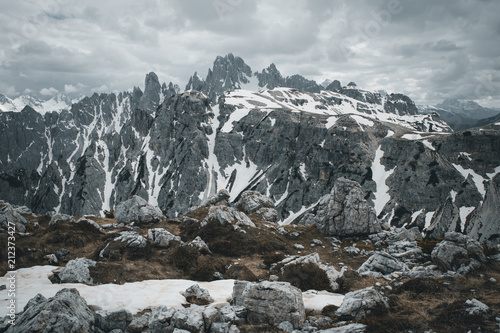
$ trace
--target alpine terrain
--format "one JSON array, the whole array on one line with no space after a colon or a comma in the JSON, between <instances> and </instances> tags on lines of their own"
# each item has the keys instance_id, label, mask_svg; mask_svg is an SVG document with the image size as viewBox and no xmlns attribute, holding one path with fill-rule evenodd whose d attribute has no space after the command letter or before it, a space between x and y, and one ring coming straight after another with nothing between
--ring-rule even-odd
<instances>
[{"instance_id":1,"label":"alpine terrain","mask_svg":"<svg viewBox=\"0 0 500 333\"><path fill-rule=\"evenodd\" d=\"M8 271L2 267L0 283L7 286L0 294L1 332L494 332L500 320L499 282L500 276L500 121L498 113L472 102L446 101L436 106L417 106L408 95L360 89L353 81L345 85L334 78L319 84L300 75L283 76L275 64L256 72L241 58L230 54L217 57L205 78L194 72L183 91L175 83L161 83L155 73L146 74L144 87L118 93L102 93L72 101L61 95L44 102L25 95L14 100L0 94L0 237L6 245L9 236L16 235L18 299L15 326L7 306ZM1 247L0 257L7 262L6 246Z\"/></svg>"}]
</instances>

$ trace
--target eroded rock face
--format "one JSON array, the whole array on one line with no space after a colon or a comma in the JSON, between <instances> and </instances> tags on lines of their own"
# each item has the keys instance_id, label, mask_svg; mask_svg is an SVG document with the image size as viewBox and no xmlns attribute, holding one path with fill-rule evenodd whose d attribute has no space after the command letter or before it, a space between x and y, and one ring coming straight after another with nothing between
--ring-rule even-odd
<instances>
[{"instance_id":1,"label":"eroded rock face","mask_svg":"<svg viewBox=\"0 0 500 333\"><path fill-rule=\"evenodd\" d=\"M6 333L24 333L28 332L39 333L51 332L56 333L66 333L70 332L77 333L86 333L95 331L95 320L94 315L83 298L76 289L62 289L53 297L47 300L42 296L32 302L30 301L21 314L16 319L16 325L9 328Z\"/></svg>"},{"instance_id":2,"label":"eroded rock face","mask_svg":"<svg viewBox=\"0 0 500 333\"><path fill-rule=\"evenodd\" d=\"M299 328L303 325L305 318L305 312L301 289L296 288L285 282L271 282L267 281L256 283L240 281L236 281L234 286L232 304L245 307L248 311L246 319L247 323L254 325L273 323L279 323L284 321L288 321L292 324L294 328Z\"/></svg>"},{"instance_id":3,"label":"eroded rock face","mask_svg":"<svg viewBox=\"0 0 500 333\"><path fill-rule=\"evenodd\" d=\"M351 319L358 320L362 319L374 309L378 307L389 307L386 301L380 293L371 287L347 293L340 307L335 313L339 318L349 320Z\"/></svg>"},{"instance_id":4,"label":"eroded rock face","mask_svg":"<svg viewBox=\"0 0 500 333\"><path fill-rule=\"evenodd\" d=\"M486 262L486 258L484 254L482 246L476 241L465 235L455 232L450 232L445 234L445 240L437 244L431 254L432 259L439 268L444 271L454 270L460 273L467 273L470 268L478 267L482 263Z\"/></svg>"},{"instance_id":5,"label":"eroded rock face","mask_svg":"<svg viewBox=\"0 0 500 333\"><path fill-rule=\"evenodd\" d=\"M339 178L336 182L330 194L324 197L313 211L305 215L299 222L308 225L315 224L320 232L328 236L349 236L376 233L382 231L382 229L372 206L366 200L362 189L359 183L343 178Z\"/></svg>"},{"instance_id":6,"label":"eroded rock face","mask_svg":"<svg viewBox=\"0 0 500 333\"><path fill-rule=\"evenodd\" d=\"M151 205L149 205L147 201L138 196L134 195L131 199L121 202L116 206L115 211L115 217L117 222L126 224L135 223L139 224L157 222L164 217L160 209Z\"/></svg>"},{"instance_id":7,"label":"eroded rock face","mask_svg":"<svg viewBox=\"0 0 500 333\"><path fill-rule=\"evenodd\" d=\"M446 232L461 232L460 228L461 224L460 217L459 208L456 206L451 197L448 197L443 205L442 204L436 213L435 213L427 230L426 236L430 238L443 238Z\"/></svg>"},{"instance_id":8,"label":"eroded rock face","mask_svg":"<svg viewBox=\"0 0 500 333\"><path fill-rule=\"evenodd\" d=\"M485 198L482 205L472 213L472 215L468 220L465 229L466 234L475 239L481 243L486 242L491 246L500 244L500 174L497 174L490 182L486 189Z\"/></svg>"}]
</instances>

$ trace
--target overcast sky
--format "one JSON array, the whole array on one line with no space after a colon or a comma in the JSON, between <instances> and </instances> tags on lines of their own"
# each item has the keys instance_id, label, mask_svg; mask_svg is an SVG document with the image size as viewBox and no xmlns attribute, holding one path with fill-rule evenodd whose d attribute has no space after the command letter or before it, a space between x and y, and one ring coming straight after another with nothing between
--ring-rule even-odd
<instances>
[{"instance_id":1,"label":"overcast sky","mask_svg":"<svg viewBox=\"0 0 500 333\"><path fill-rule=\"evenodd\" d=\"M243 58L253 71L260 71L274 62L284 76L298 74L317 81L339 79L344 85L353 80L362 89L405 93L420 104L436 104L447 98L472 99L485 106L500 108L500 1L494 0L200 0L84 0L16 0L2 3L0 15L0 92L12 97L27 92L48 96L60 92L83 94L128 90L134 86L143 88L145 74L154 70L162 81L177 83L183 88L195 70L205 77L216 56L232 53Z\"/></svg>"}]
</instances>

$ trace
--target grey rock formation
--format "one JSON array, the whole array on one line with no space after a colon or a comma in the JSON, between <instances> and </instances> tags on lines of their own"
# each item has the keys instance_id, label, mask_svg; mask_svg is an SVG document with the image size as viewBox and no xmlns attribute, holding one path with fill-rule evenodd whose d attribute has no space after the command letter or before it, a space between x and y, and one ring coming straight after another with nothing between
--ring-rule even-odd
<instances>
[{"instance_id":1,"label":"grey rock formation","mask_svg":"<svg viewBox=\"0 0 500 333\"><path fill-rule=\"evenodd\" d=\"M120 243L121 248L122 247L135 248L142 248L146 247L147 243L147 239L134 231L122 231L119 237L117 237L112 241L115 242Z\"/></svg>"},{"instance_id":2,"label":"grey rock formation","mask_svg":"<svg viewBox=\"0 0 500 333\"><path fill-rule=\"evenodd\" d=\"M271 282L267 281L256 283L236 281L233 291L232 304L245 307L248 312L246 320L249 324L254 325L273 323L279 323L284 321L288 321L292 324L294 328L299 328L303 325L305 318L305 311L301 291L288 283L282 282Z\"/></svg>"},{"instance_id":3,"label":"grey rock formation","mask_svg":"<svg viewBox=\"0 0 500 333\"><path fill-rule=\"evenodd\" d=\"M237 89L241 88L243 84L249 83L252 76L251 68L240 58L230 53L224 57L218 56L215 60L212 69L209 69L206 79L204 80L196 73L189 81L186 90L193 89L200 91L209 96L213 102L217 102L218 97L222 95L226 91L233 89Z\"/></svg>"},{"instance_id":4,"label":"grey rock formation","mask_svg":"<svg viewBox=\"0 0 500 333\"><path fill-rule=\"evenodd\" d=\"M183 293L182 294L186 299L187 302L192 304L201 305L207 305L213 302L213 298L209 294L208 290L200 288L198 284L195 284L190 287Z\"/></svg>"},{"instance_id":5,"label":"grey rock formation","mask_svg":"<svg viewBox=\"0 0 500 333\"><path fill-rule=\"evenodd\" d=\"M152 241L154 246L162 248L167 248L171 245L172 241L181 242L181 238L178 236L174 235L168 231L162 228L157 228L153 229L149 229L148 232L148 239Z\"/></svg>"},{"instance_id":6,"label":"grey rock formation","mask_svg":"<svg viewBox=\"0 0 500 333\"><path fill-rule=\"evenodd\" d=\"M246 214L235 209L236 208L225 206L212 206L209 210L207 217L204 219L207 221L214 221L218 222L223 225L233 225L255 227L255 225Z\"/></svg>"},{"instance_id":7,"label":"grey rock formation","mask_svg":"<svg viewBox=\"0 0 500 333\"><path fill-rule=\"evenodd\" d=\"M191 241L188 245L193 247L199 250L201 253L206 254L211 253L211 252L208 246L199 235L196 238Z\"/></svg>"},{"instance_id":8,"label":"grey rock formation","mask_svg":"<svg viewBox=\"0 0 500 333\"><path fill-rule=\"evenodd\" d=\"M144 92L139 102L138 107L142 110L151 113L155 112L158 106L164 101L160 101L160 93L162 89L158 77L154 72L150 72L150 73L146 75L145 82L145 87Z\"/></svg>"},{"instance_id":9,"label":"grey rock formation","mask_svg":"<svg viewBox=\"0 0 500 333\"><path fill-rule=\"evenodd\" d=\"M328 92L304 94L297 90L283 89L268 92L274 101L299 106L313 99L319 111L331 107L351 107L371 117L375 107L401 122L401 126L372 120L373 126L359 125L357 116L343 115L331 117L323 113L295 112L280 106L264 110L258 108L260 96L244 104L256 106L242 118L239 103L232 105L229 98L221 98L218 105L211 104L209 91L234 89L244 84L244 78L252 79L246 66L235 57L226 56L219 59L212 70L210 88L204 88L205 80L199 79L200 87L190 87L207 93L192 91L178 95L174 86L161 86L161 99L167 98L152 115L138 106L150 97L139 89L129 92L94 95L83 99L68 110L41 115L29 107L20 112L0 112L0 140L5 143L0 149L0 197L14 205L25 205L38 214L54 210L75 216L90 214L98 215L135 195L141 196L168 216L179 216L225 187L234 201L244 189L267 194L275 201L279 218L284 220L304 209L309 209L333 188L335 179L343 177L359 182L370 204L377 189L372 169L375 152L379 146L384 153L380 161L386 170L395 170L385 181L390 199L379 216L385 222L392 218L391 225L400 226L412 222L412 214L420 210L424 212L413 221L423 227L426 213L436 212L453 190L457 193L454 204L458 207L477 207L484 199L471 176L465 179L456 167L471 170L486 179L500 163L500 155L490 153L500 149L500 138L498 126L447 135L426 136L416 140L403 139L401 135L412 129L427 132L449 128L433 115L419 115L416 122L404 121L414 113L413 101L404 96L368 92L353 87L336 91L335 97ZM316 89L310 81L297 79L296 89ZM284 81L273 68L274 82ZM152 96L149 105L155 105L156 97Z\"/></svg>"},{"instance_id":10,"label":"grey rock formation","mask_svg":"<svg viewBox=\"0 0 500 333\"><path fill-rule=\"evenodd\" d=\"M431 238L443 238L446 232L461 232L461 225L459 209L454 203L451 197L448 197L444 203L437 211L433 216L429 227L426 232L426 237Z\"/></svg>"},{"instance_id":11,"label":"grey rock formation","mask_svg":"<svg viewBox=\"0 0 500 333\"><path fill-rule=\"evenodd\" d=\"M481 206L474 211L468 219L466 224L465 231L466 234L475 239L481 243L487 242L491 246L500 244L500 174L498 174L490 181L486 189L485 199Z\"/></svg>"},{"instance_id":12,"label":"grey rock formation","mask_svg":"<svg viewBox=\"0 0 500 333\"><path fill-rule=\"evenodd\" d=\"M462 234L454 232L449 232L445 234L445 240L437 244L431 254L432 259L441 270L446 271L468 272L468 267L476 267L478 263L482 263L486 262L486 258L484 254L482 246L476 241Z\"/></svg>"},{"instance_id":13,"label":"grey rock formation","mask_svg":"<svg viewBox=\"0 0 500 333\"><path fill-rule=\"evenodd\" d=\"M310 225L316 225L319 231L328 236L347 236L376 233L382 230L373 208L366 200L361 186L356 182L343 178L339 178L336 182L334 187L329 195L324 197L314 209L306 214L298 223Z\"/></svg>"},{"instance_id":14,"label":"grey rock formation","mask_svg":"<svg viewBox=\"0 0 500 333\"><path fill-rule=\"evenodd\" d=\"M81 283L89 285L93 285L93 280L90 275L89 268L96 266L96 262L86 258L77 258L69 261L65 267L60 271L58 275L62 283Z\"/></svg>"},{"instance_id":15,"label":"grey rock formation","mask_svg":"<svg viewBox=\"0 0 500 333\"><path fill-rule=\"evenodd\" d=\"M50 221L49 222L49 226L51 226L55 225L60 222L66 222L75 223L76 221L70 216L66 214L56 214L52 216Z\"/></svg>"},{"instance_id":16,"label":"grey rock formation","mask_svg":"<svg viewBox=\"0 0 500 333\"><path fill-rule=\"evenodd\" d=\"M387 302L381 294L372 287L367 288L347 293L340 307L335 313L340 319L355 320L360 320L370 313L374 308L384 307L388 308L389 306Z\"/></svg>"},{"instance_id":17,"label":"grey rock formation","mask_svg":"<svg viewBox=\"0 0 500 333\"><path fill-rule=\"evenodd\" d=\"M403 271L406 266L397 259L391 255L385 252L378 251L362 264L357 271L359 274L372 276L378 278L382 277L384 275L390 274L397 271Z\"/></svg>"},{"instance_id":18,"label":"grey rock formation","mask_svg":"<svg viewBox=\"0 0 500 333\"><path fill-rule=\"evenodd\" d=\"M318 253L313 253L308 255L302 256L295 258L287 258L276 264L278 265L282 265L281 270L282 275L288 266L303 264L312 264L317 266L317 267L325 272L329 280L330 287L332 291L336 291L339 289L339 285L337 282L338 279L342 277L345 270L338 271L332 266L322 263Z\"/></svg>"},{"instance_id":19,"label":"grey rock formation","mask_svg":"<svg viewBox=\"0 0 500 333\"><path fill-rule=\"evenodd\" d=\"M20 213L13 208L10 204L1 202L0 205L0 230L5 232L12 231L23 233L26 231L26 226L28 222ZM15 229L9 229L9 227L13 228Z\"/></svg>"},{"instance_id":20,"label":"grey rock formation","mask_svg":"<svg viewBox=\"0 0 500 333\"><path fill-rule=\"evenodd\" d=\"M151 313L149 317L148 327L153 333L157 333L164 332L168 330L170 326L172 318L177 311L173 309L169 309L165 306L153 307Z\"/></svg>"},{"instance_id":21,"label":"grey rock formation","mask_svg":"<svg viewBox=\"0 0 500 333\"><path fill-rule=\"evenodd\" d=\"M273 62L268 68L262 70L261 73L256 72L255 75L258 79L259 83L259 86L268 89L273 89L284 85L284 79L279 71Z\"/></svg>"},{"instance_id":22,"label":"grey rock formation","mask_svg":"<svg viewBox=\"0 0 500 333\"><path fill-rule=\"evenodd\" d=\"M235 207L239 210L243 212L247 215L254 214L258 217L265 222L277 222L278 218L278 213L275 208L274 202L271 198L267 197L256 191L246 191L241 194L239 201L235 203Z\"/></svg>"},{"instance_id":23,"label":"grey rock formation","mask_svg":"<svg viewBox=\"0 0 500 333\"><path fill-rule=\"evenodd\" d=\"M135 223L139 224L157 222L164 217L160 209L151 205L149 205L147 201L142 198L138 196L134 195L131 199L121 202L116 205L115 212L115 217L117 222L126 224Z\"/></svg>"},{"instance_id":24,"label":"grey rock formation","mask_svg":"<svg viewBox=\"0 0 500 333\"><path fill-rule=\"evenodd\" d=\"M337 91L342 89L341 81L335 80L329 84L326 88L326 90Z\"/></svg>"},{"instance_id":25,"label":"grey rock formation","mask_svg":"<svg viewBox=\"0 0 500 333\"><path fill-rule=\"evenodd\" d=\"M133 319L132 315L128 310L124 309L115 309L113 310L103 310L96 312L95 317L95 325L99 328L105 332L109 332L113 330L118 330L125 331Z\"/></svg>"},{"instance_id":26,"label":"grey rock formation","mask_svg":"<svg viewBox=\"0 0 500 333\"><path fill-rule=\"evenodd\" d=\"M192 306L189 308L181 309L174 314L171 320L171 326L175 328L185 330L192 333L201 333L205 332L205 325L203 315L203 307Z\"/></svg>"},{"instance_id":27,"label":"grey rock formation","mask_svg":"<svg viewBox=\"0 0 500 333\"><path fill-rule=\"evenodd\" d=\"M59 333L76 332L74 333L94 332L95 326L95 320L94 315L83 298L80 295L76 289L61 289L54 297L47 299L41 297L35 302L29 302L30 306L25 307L24 311L16 318L16 325L9 327L6 333L22 333L31 332L35 333L50 332Z\"/></svg>"}]
</instances>

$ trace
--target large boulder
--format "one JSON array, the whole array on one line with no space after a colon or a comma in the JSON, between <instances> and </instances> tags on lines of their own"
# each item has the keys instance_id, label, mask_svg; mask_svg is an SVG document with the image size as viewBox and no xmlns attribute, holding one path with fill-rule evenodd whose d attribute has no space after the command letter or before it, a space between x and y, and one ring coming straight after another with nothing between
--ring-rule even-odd
<instances>
[{"instance_id":1,"label":"large boulder","mask_svg":"<svg viewBox=\"0 0 500 333\"><path fill-rule=\"evenodd\" d=\"M205 332L205 324L203 314L204 307L192 306L191 307L179 310L173 316L171 320L171 327L178 329L185 330L192 333L201 333Z\"/></svg>"},{"instance_id":2,"label":"large boulder","mask_svg":"<svg viewBox=\"0 0 500 333\"><path fill-rule=\"evenodd\" d=\"M383 231L373 208L367 201L359 183L343 178L339 178L336 182L334 187L329 195L324 196L313 210L307 213L299 221L299 223L309 225L316 225L319 231L328 236L349 236L371 234Z\"/></svg>"},{"instance_id":3,"label":"large boulder","mask_svg":"<svg viewBox=\"0 0 500 333\"><path fill-rule=\"evenodd\" d=\"M95 319L94 315L84 299L80 295L76 289L61 289L54 297L47 299L41 295L37 295L35 300L29 302L22 313L16 319L16 325L9 327L6 333L24 333L28 332L35 333L45 333L49 332L54 333L86 333L95 331Z\"/></svg>"},{"instance_id":4,"label":"large boulder","mask_svg":"<svg viewBox=\"0 0 500 333\"><path fill-rule=\"evenodd\" d=\"M476 241L465 235L455 232L449 232L445 234L445 240L437 244L431 253L431 257L434 263L443 271L456 271L460 273L467 273L472 268L480 266L480 263L486 262L486 257L480 244Z\"/></svg>"},{"instance_id":5,"label":"large boulder","mask_svg":"<svg viewBox=\"0 0 500 333\"><path fill-rule=\"evenodd\" d=\"M26 232L26 225L28 222L14 207L7 203L0 203L0 230L6 231L10 231L8 226L15 227L16 232L22 233Z\"/></svg>"},{"instance_id":6,"label":"large boulder","mask_svg":"<svg viewBox=\"0 0 500 333\"><path fill-rule=\"evenodd\" d=\"M93 285L93 280L90 275L89 267L93 267L96 266L96 262L86 258L76 258L78 259L71 260L67 263L66 267L62 268L58 275L61 283L81 283L89 285Z\"/></svg>"},{"instance_id":7,"label":"large boulder","mask_svg":"<svg viewBox=\"0 0 500 333\"><path fill-rule=\"evenodd\" d=\"M284 321L288 321L292 324L294 328L300 328L303 324L305 320L305 312L301 289L296 288L285 282L271 282L267 281L256 283L240 281L236 281L234 286L232 304L238 306L242 306L247 309L247 315L246 320L249 325L271 324L280 323Z\"/></svg>"},{"instance_id":8,"label":"large boulder","mask_svg":"<svg viewBox=\"0 0 500 333\"><path fill-rule=\"evenodd\" d=\"M131 199L121 202L115 206L115 217L117 222L126 224L135 223L139 224L146 223L158 222L164 217L160 209L151 205L149 205L147 201L142 198L138 196L134 195Z\"/></svg>"},{"instance_id":9,"label":"large boulder","mask_svg":"<svg viewBox=\"0 0 500 333\"><path fill-rule=\"evenodd\" d=\"M171 245L172 241L181 242L181 238L178 236L174 235L168 231L162 228L157 228L153 229L149 229L148 232L148 239L152 241L154 246L162 248L167 248Z\"/></svg>"},{"instance_id":10,"label":"large boulder","mask_svg":"<svg viewBox=\"0 0 500 333\"><path fill-rule=\"evenodd\" d=\"M397 271L403 271L406 266L397 259L391 255L385 252L376 252L361 265L357 271L359 274L372 276L376 278L380 278L384 275L390 274Z\"/></svg>"},{"instance_id":11,"label":"large boulder","mask_svg":"<svg viewBox=\"0 0 500 333\"><path fill-rule=\"evenodd\" d=\"M371 287L347 293L340 307L334 314L342 320L359 320L370 314L373 309L382 307L389 308L388 303L380 293Z\"/></svg>"},{"instance_id":12,"label":"large boulder","mask_svg":"<svg viewBox=\"0 0 500 333\"><path fill-rule=\"evenodd\" d=\"M117 237L112 241L115 242L119 242L121 246L121 247L134 248L142 248L146 247L147 243L147 239L136 232L134 231L122 231L119 237Z\"/></svg>"},{"instance_id":13,"label":"large boulder","mask_svg":"<svg viewBox=\"0 0 500 333\"><path fill-rule=\"evenodd\" d=\"M96 326L105 332L109 332L117 329L125 331L133 319L132 315L129 310L123 309L116 309L112 310L104 310L96 312L95 316L96 320Z\"/></svg>"},{"instance_id":14,"label":"large boulder","mask_svg":"<svg viewBox=\"0 0 500 333\"><path fill-rule=\"evenodd\" d=\"M187 289L185 291L182 295L185 297L187 302L192 304L201 305L206 305L211 303L215 300L210 296L208 290L200 288L198 284L194 284L196 285L193 285Z\"/></svg>"},{"instance_id":15,"label":"large boulder","mask_svg":"<svg viewBox=\"0 0 500 333\"><path fill-rule=\"evenodd\" d=\"M211 222L217 222L223 225L235 225L242 226L255 227L255 225L246 214L232 207L222 205L217 206L211 206L209 210L208 214L204 221Z\"/></svg>"},{"instance_id":16,"label":"large boulder","mask_svg":"<svg viewBox=\"0 0 500 333\"><path fill-rule=\"evenodd\" d=\"M310 270L307 265L313 265L317 267L317 269L323 271L328 281L329 289L336 291L340 288L337 280L343 276L345 269L338 271L332 266L322 263L318 253L314 253L307 255L291 259L292 258L286 258L277 264L277 266L282 265L281 269L281 273L284 277L289 276L291 272L294 282L299 282L303 280L310 283L299 283L309 287L311 289L322 289L313 285L321 282L316 270ZM297 270L298 265L303 266ZM292 280L285 279L289 282L292 282ZM298 287L298 284L293 283ZM295 272L299 274L292 274ZM305 288L299 287L303 290Z\"/></svg>"},{"instance_id":17,"label":"large boulder","mask_svg":"<svg viewBox=\"0 0 500 333\"><path fill-rule=\"evenodd\" d=\"M241 194L241 196L237 203L236 201L235 207L239 210L243 212L248 215L254 214L262 220L266 222L277 222L278 218L278 213L276 209L275 210L275 205L272 199L268 197L263 195L259 192L255 191L246 191Z\"/></svg>"}]
</instances>

